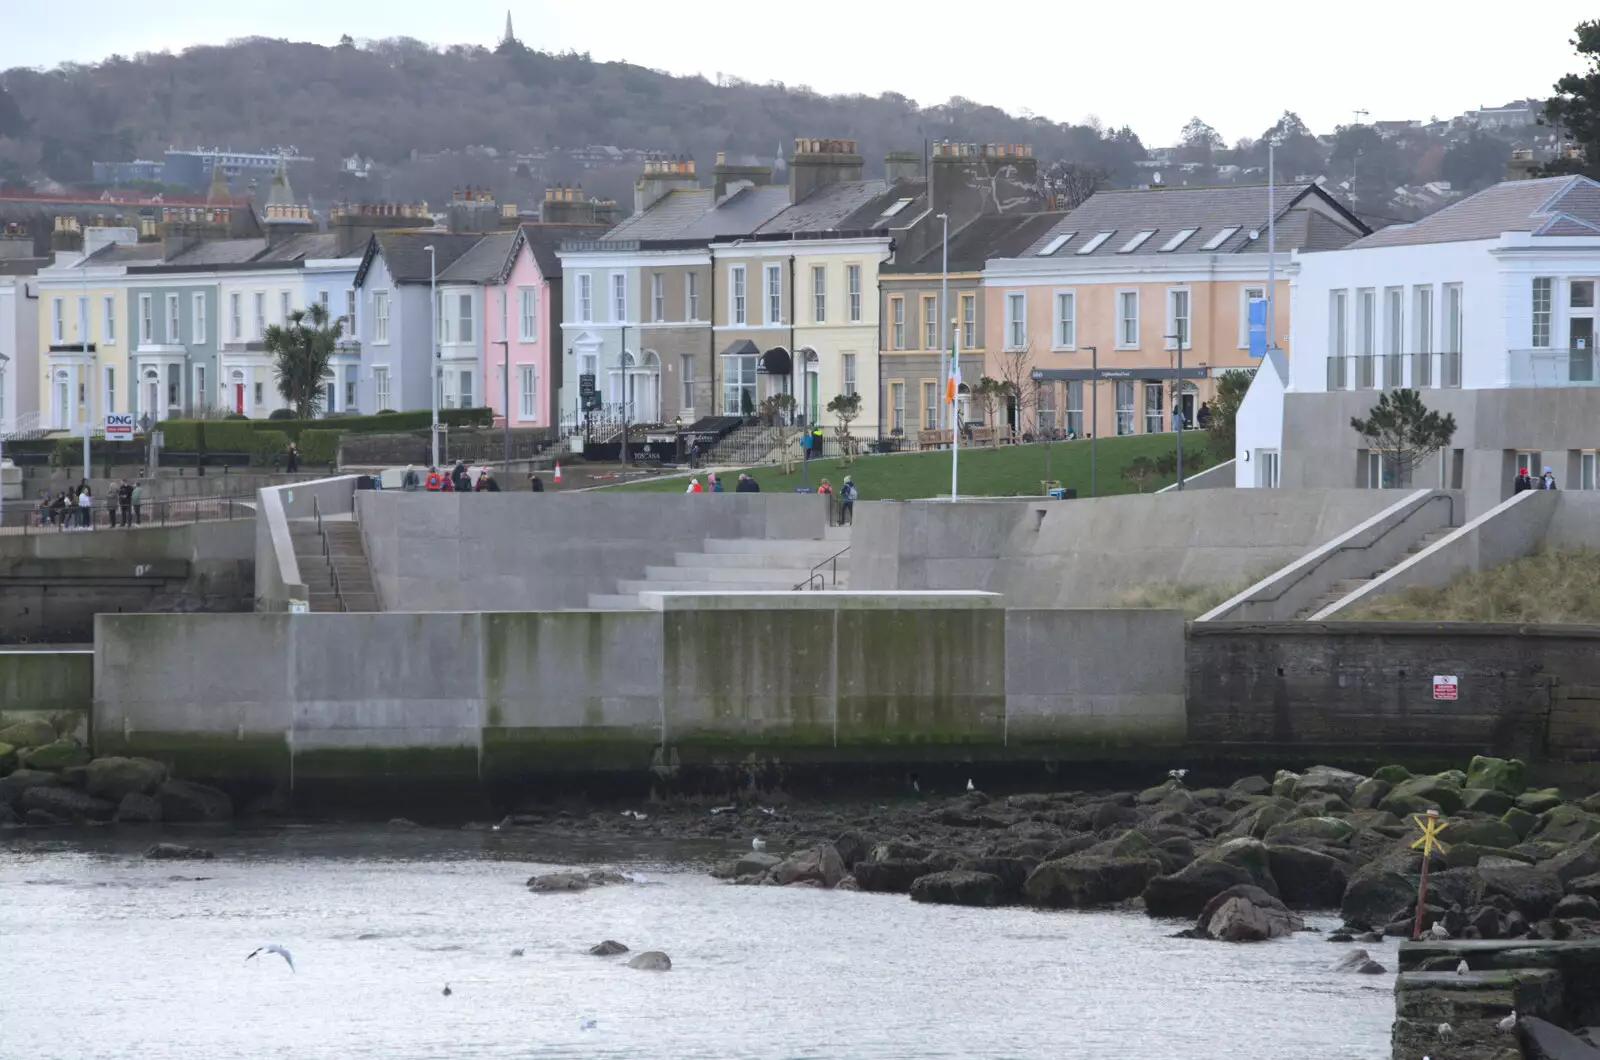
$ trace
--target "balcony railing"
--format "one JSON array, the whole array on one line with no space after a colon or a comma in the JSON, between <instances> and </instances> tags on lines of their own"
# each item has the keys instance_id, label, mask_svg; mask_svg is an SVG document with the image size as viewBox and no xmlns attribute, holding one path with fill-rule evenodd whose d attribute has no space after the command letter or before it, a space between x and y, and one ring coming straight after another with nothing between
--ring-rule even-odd
<instances>
[{"instance_id":1,"label":"balcony railing","mask_svg":"<svg viewBox=\"0 0 1600 1060\"><path fill-rule=\"evenodd\" d=\"M1378 354L1362 356L1328 357L1326 361L1327 373L1326 385L1329 390L1394 389L1404 387L1420 389L1461 387L1461 353L1451 352Z\"/></svg>"},{"instance_id":2,"label":"balcony railing","mask_svg":"<svg viewBox=\"0 0 1600 1060\"><path fill-rule=\"evenodd\" d=\"M1600 385L1595 352L1593 348L1541 348L1508 351L1508 379L1511 387L1580 387Z\"/></svg>"}]
</instances>

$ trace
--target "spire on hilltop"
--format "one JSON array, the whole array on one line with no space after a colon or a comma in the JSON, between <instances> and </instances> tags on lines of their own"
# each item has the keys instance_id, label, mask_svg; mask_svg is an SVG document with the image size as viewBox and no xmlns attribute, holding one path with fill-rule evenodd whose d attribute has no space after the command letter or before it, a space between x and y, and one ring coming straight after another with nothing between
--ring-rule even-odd
<instances>
[{"instance_id":1,"label":"spire on hilltop","mask_svg":"<svg viewBox=\"0 0 1600 1060\"><path fill-rule=\"evenodd\" d=\"M515 40L512 22L512 15L508 8L506 19L506 23L504 37L502 43L510 43Z\"/></svg>"}]
</instances>

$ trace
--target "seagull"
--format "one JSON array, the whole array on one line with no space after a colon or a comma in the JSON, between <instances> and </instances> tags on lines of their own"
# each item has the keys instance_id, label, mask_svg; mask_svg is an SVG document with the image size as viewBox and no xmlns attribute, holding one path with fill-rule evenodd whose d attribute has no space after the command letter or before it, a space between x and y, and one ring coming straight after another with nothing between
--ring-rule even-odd
<instances>
[{"instance_id":1,"label":"seagull","mask_svg":"<svg viewBox=\"0 0 1600 1060\"><path fill-rule=\"evenodd\" d=\"M294 965L290 952L280 944L272 943L259 947L246 957L246 962L263 952L278 954L287 962L293 973Z\"/></svg>"},{"instance_id":2,"label":"seagull","mask_svg":"<svg viewBox=\"0 0 1600 1060\"><path fill-rule=\"evenodd\" d=\"M760 807L760 811L767 816L775 816L775 809L768 807Z\"/></svg>"},{"instance_id":3,"label":"seagull","mask_svg":"<svg viewBox=\"0 0 1600 1060\"><path fill-rule=\"evenodd\" d=\"M1449 932L1441 922L1437 921L1431 925L1429 932L1430 936L1435 939L1448 940L1451 936Z\"/></svg>"},{"instance_id":4,"label":"seagull","mask_svg":"<svg viewBox=\"0 0 1600 1060\"><path fill-rule=\"evenodd\" d=\"M452 995L452 990L448 983L444 987L442 992L443 996L447 997Z\"/></svg>"},{"instance_id":5,"label":"seagull","mask_svg":"<svg viewBox=\"0 0 1600 1060\"><path fill-rule=\"evenodd\" d=\"M1468 963L1463 959L1458 964L1456 970L1456 975L1466 975L1470 970Z\"/></svg>"},{"instance_id":6,"label":"seagull","mask_svg":"<svg viewBox=\"0 0 1600 1060\"><path fill-rule=\"evenodd\" d=\"M1516 1028L1518 1020L1516 1011L1513 1009L1509 1015L1497 1023L1497 1029L1503 1032L1511 1032Z\"/></svg>"},{"instance_id":7,"label":"seagull","mask_svg":"<svg viewBox=\"0 0 1600 1060\"><path fill-rule=\"evenodd\" d=\"M597 1020L593 1019L583 1019L580 1023L580 1030L585 1031L597 1028Z\"/></svg>"},{"instance_id":8,"label":"seagull","mask_svg":"<svg viewBox=\"0 0 1600 1060\"><path fill-rule=\"evenodd\" d=\"M1170 778L1181 781L1186 775L1188 771L1185 767L1176 769L1170 770L1168 774Z\"/></svg>"},{"instance_id":9,"label":"seagull","mask_svg":"<svg viewBox=\"0 0 1600 1060\"><path fill-rule=\"evenodd\" d=\"M766 842L762 839L758 837L752 839L752 849L758 852L766 850Z\"/></svg>"},{"instance_id":10,"label":"seagull","mask_svg":"<svg viewBox=\"0 0 1600 1060\"><path fill-rule=\"evenodd\" d=\"M1453 1029L1447 1021L1438 1025L1437 1032L1441 1040L1449 1041L1453 1036Z\"/></svg>"},{"instance_id":11,"label":"seagull","mask_svg":"<svg viewBox=\"0 0 1600 1060\"><path fill-rule=\"evenodd\" d=\"M966 789L968 792L972 792L976 790L973 780L969 778L967 782Z\"/></svg>"},{"instance_id":12,"label":"seagull","mask_svg":"<svg viewBox=\"0 0 1600 1060\"><path fill-rule=\"evenodd\" d=\"M515 948L510 951L510 957L522 957L524 954L524 948Z\"/></svg>"},{"instance_id":13,"label":"seagull","mask_svg":"<svg viewBox=\"0 0 1600 1060\"><path fill-rule=\"evenodd\" d=\"M719 815L723 813L735 810L737 807L734 805L725 805L711 808L710 813L713 815Z\"/></svg>"}]
</instances>

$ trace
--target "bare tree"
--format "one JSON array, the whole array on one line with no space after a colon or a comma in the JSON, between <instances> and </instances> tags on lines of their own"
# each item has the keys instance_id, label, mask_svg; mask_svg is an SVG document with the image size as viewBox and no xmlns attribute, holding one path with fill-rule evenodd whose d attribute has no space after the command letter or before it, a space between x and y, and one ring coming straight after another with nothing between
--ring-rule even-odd
<instances>
[{"instance_id":1,"label":"bare tree","mask_svg":"<svg viewBox=\"0 0 1600 1060\"><path fill-rule=\"evenodd\" d=\"M1083 204L1096 192L1110 183L1110 173L1103 166L1064 160L1060 160L1050 166L1043 178L1046 189L1053 201L1053 208L1059 210L1072 210Z\"/></svg>"},{"instance_id":2,"label":"bare tree","mask_svg":"<svg viewBox=\"0 0 1600 1060\"><path fill-rule=\"evenodd\" d=\"M1016 428L1019 435L1024 425L1023 418L1028 397L1033 387L1032 372L1033 359L1031 353L1032 337L1022 347L1015 349L1005 349L999 354L998 364L1003 398L1014 404L1017 416Z\"/></svg>"}]
</instances>

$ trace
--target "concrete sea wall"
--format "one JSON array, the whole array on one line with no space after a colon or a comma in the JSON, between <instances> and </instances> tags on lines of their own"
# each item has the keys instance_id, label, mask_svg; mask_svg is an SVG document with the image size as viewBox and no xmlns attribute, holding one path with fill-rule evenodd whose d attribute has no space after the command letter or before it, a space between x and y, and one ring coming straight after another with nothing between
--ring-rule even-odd
<instances>
[{"instance_id":1,"label":"concrete sea wall","mask_svg":"<svg viewBox=\"0 0 1600 1060\"><path fill-rule=\"evenodd\" d=\"M37 719L55 720L59 731L75 733L82 740L89 739L93 692L94 653L89 650L19 650L0 651L0 730L21 721Z\"/></svg>"}]
</instances>

